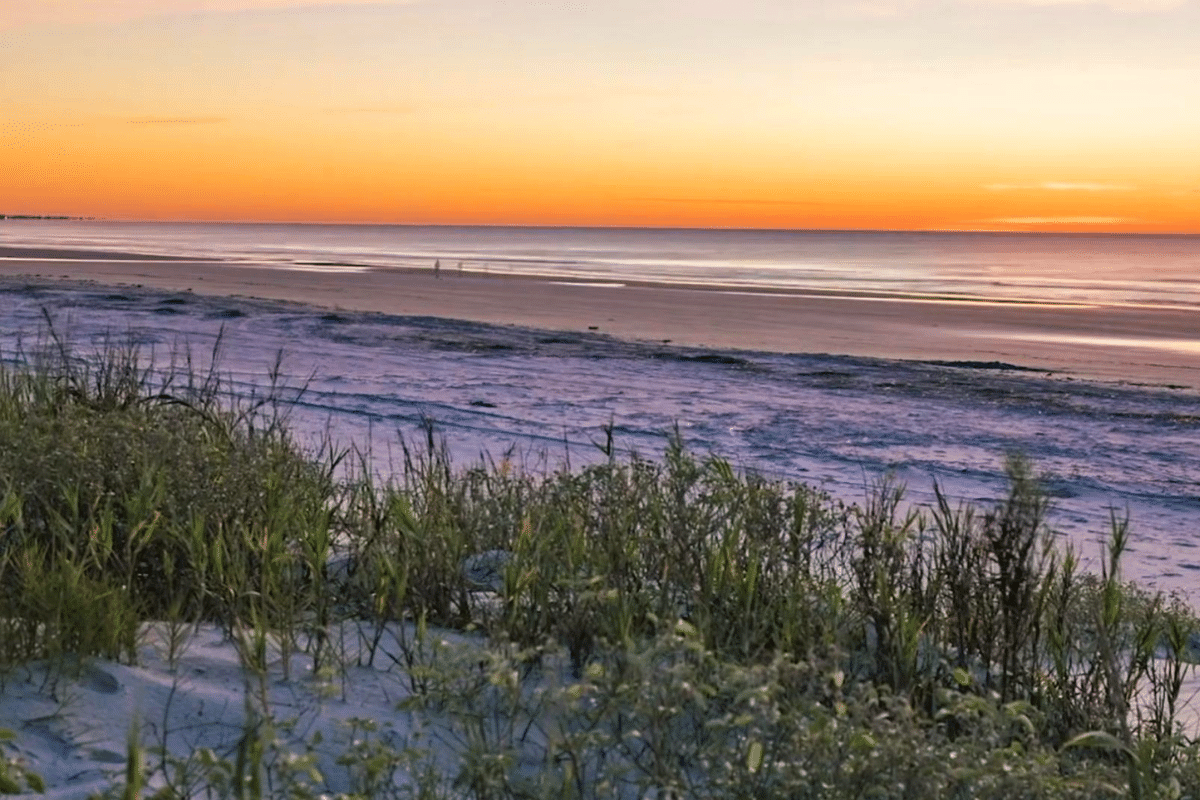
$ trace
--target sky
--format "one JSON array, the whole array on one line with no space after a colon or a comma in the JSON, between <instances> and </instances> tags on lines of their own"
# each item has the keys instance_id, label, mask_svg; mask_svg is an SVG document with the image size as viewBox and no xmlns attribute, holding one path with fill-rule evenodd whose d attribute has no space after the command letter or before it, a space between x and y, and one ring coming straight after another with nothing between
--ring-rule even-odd
<instances>
[{"instance_id":1,"label":"sky","mask_svg":"<svg viewBox=\"0 0 1200 800\"><path fill-rule=\"evenodd\" d=\"M1200 0L617 0L557 2L526 0L0 0L0 213L149 219L936 230L1200 231Z\"/></svg>"}]
</instances>

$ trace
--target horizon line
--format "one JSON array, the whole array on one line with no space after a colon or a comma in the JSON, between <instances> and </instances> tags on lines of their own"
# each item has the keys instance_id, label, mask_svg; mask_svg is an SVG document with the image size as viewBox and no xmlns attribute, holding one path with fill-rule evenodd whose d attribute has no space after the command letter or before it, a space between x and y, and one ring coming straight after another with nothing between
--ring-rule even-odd
<instances>
[{"instance_id":1,"label":"horizon line","mask_svg":"<svg viewBox=\"0 0 1200 800\"><path fill-rule=\"evenodd\" d=\"M1127 236L1200 236L1200 231L1100 230L1093 228L1079 228L1052 230L1038 229L988 228L825 228L733 226L645 225L520 223L403 222L257 219L205 219L191 218L161 219L64 214L14 214L0 213L0 221L101 222L147 224L308 225L327 225L432 228L501 228L566 230L729 231L760 232L931 234L1025 234Z\"/></svg>"}]
</instances>

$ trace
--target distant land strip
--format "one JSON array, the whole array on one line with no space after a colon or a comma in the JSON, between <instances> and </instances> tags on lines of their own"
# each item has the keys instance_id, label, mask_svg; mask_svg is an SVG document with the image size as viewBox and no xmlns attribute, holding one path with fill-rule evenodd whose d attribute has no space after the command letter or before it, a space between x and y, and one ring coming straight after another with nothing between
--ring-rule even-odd
<instances>
[{"instance_id":1,"label":"distant land strip","mask_svg":"<svg viewBox=\"0 0 1200 800\"><path fill-rule=\"evenodd\" d=\"M96 217L80 217L64 215L38 215L16 214L6 214L0 213L0 220L92 220Z\"/></svg>"}]
</instances>

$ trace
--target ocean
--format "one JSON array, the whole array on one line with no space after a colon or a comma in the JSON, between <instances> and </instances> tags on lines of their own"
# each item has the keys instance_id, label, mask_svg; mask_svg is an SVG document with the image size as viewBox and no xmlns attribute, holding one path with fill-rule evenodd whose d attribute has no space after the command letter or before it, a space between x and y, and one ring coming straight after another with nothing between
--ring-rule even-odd
<instances>
[{"instance_id":1,"label":"ocean","mask_svg":"<svg viewBox=\"0 0 1200 800\"><path fill-rule=\"evenodd\" d=\"M188 349L201 361L221 337L220 368L235 393L262 392L279 354L295 430L313 448L325 437L371 450L372 465L386 478L398 456L398 437L415 438L429 420L464 467L486 454L549 469L595 461L609 426L621 451L655 457L675 429L697 454L718 453L741 469L813 484L853 503L886 476L905 485L909 500L919 507L932 501L935 482L955 499L987 505L1003 495L1005 457L1015 452L1031 458L1053 500L1051 526L1097 569L1112 515L1130 515L1132 535L1125 576L1200 602L1200 393L1190 389L1073 380L1020 371L827 355L704 350L451 320L317 309L262 300L165 293L142 289L15 282L0 283L0 358L11 362L45 335L46 319L86 349L108 338L133 341L161 364ZM0 246L72 248L224 259L280 268L330 271L419 266L529 274L607 282L650 280L742 289L1200 309L1200 237L473 228L128 223L0 220Z\"/></svg>"},{"instance_id":2,"label":"ocean","mask_svg":"<svg viewBox=\"0 0 1200 800\"><path fill-rule=\"evenodd\" d=\"M222 259L289 269L330 269L429 267L437 260L446 268L539 276L602 281L647 281L741 288L1036 302L1067 302L1200 308L1200 236L985 233L936 233L398 226L392 225L157 223L35 220L4 220L0 222L0 245L76 248Z\"/></svg>"}]
</instances>

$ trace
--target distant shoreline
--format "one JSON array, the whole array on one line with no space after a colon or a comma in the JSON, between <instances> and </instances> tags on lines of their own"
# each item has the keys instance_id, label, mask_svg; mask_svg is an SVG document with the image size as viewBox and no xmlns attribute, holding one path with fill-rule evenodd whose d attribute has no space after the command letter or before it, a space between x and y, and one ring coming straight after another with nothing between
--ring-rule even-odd
<instances>
[{"instance_id":1,"label":"distant shoreline","mask_svg":"<svg viewBox=\"0 0 1200 800\"><path fill-rule=\"evenodd\" d=\"M76 281L288 301L326 308L448 318L562 331L592 331L630 340L670 342L680 345L787 353L823 353L911 360L1002 362L1066 377L1200 389L1200 345L1193 311L1164 307L1029 303L811 290L729 289L722 287L620 280L611 282L440 269L380 268L322 261L286 266L124 253L0 246L0 277Z\"/></svg>"},{"instance_id":2,"label":"distant shoreline","mask_svg":"<svg viewBox=\"0 0 1200 800\"><path fill-rule=\"evenodd\" d=\"M1200 230L1145 230L1137 231L1119 230L1010 228L820 228L798 227L639 225L570 224L425 222L386 222L382 221L233 219L162 219L112 218L97 216L27 215L0 214L0 220L35 221L39 220L100 222L109 224L271 226L331 226L433 229L490 229L588 231L667 231L830 234L835 235L858 234L887 234L925 236L947 235L1081 237L1133 237L1200 238Z\"/></svg>"},{"instance_id":3,"label":"distant shoreline","mask_svg":"<svg viewBox=\"0 0 1200 800\"><path fill-rule=\"evenodd\" d=\"M21 220L25 221L34 220L75 221L81 221L94 220L94 217L82 217L63 215L37 215L15 214L8 214L0 213L0 220Z\"/></svg>"}]
</instances>

